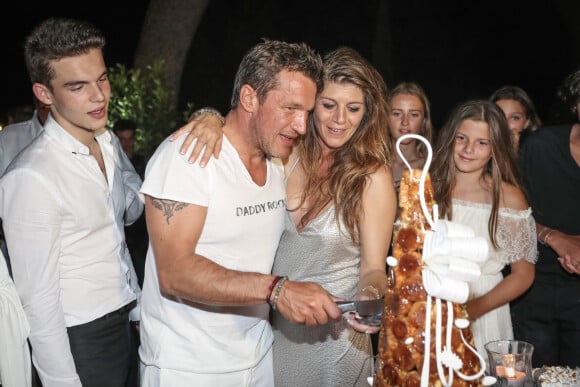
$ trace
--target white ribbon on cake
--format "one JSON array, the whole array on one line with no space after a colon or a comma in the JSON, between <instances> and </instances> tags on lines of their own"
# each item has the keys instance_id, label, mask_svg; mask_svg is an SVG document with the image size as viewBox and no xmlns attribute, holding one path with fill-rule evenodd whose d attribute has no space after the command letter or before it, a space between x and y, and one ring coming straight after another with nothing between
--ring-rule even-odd
<instances>
[{"instance_id":1,"label":"white ribbon on cake","mask_svg":"<svg viewBox=\"0 0 580 387\"><path fill-rule=\"evenodd\" d=\"M484 238L475 236L473 230L466 226L445 220L439 220L433 224L432 230L425 232L422 256L424 267L422 272L424 288L429 295L437 298L462 304L468 300L469 291L468 282L475 281L481 276L480 263L484 262L488 253L488 244Z\"/></svg>"}]
</instances>

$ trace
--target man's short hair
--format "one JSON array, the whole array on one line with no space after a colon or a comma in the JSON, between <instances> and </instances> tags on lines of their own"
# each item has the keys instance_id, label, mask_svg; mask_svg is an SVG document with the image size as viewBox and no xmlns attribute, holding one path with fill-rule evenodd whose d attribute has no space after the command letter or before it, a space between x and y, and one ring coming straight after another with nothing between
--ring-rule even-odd
<instances>
[{"instance_id":1,"label":"man's short hair","mask_svg":"<svg viewBox=\"0 0 580 387\"><path fill-rule=\"evenodd\" d=\"M246 53L240 64L235 78L233 91L230 105L232 109L238 106L241 87L246 83L256 90L260 104L264 101L268 92L277 87L278 75L282 70L299 72L315 82L319 91L322 86L322 59L317 52L304 43L289 43L281 41L264 39L261 43L257 44Z\"/></svg>"}]
</instances>

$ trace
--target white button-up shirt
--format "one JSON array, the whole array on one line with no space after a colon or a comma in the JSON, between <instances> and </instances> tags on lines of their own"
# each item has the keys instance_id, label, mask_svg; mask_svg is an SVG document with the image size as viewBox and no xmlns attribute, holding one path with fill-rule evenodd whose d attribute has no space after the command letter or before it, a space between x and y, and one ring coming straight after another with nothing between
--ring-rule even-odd
<instances>
[{"instance_id":1,"label":"white button-up shirt","mask_svg":"<svg viewBox=\"0 0 580 387\"><path fill-rule=\"evenodd\" d=\"M100 145L106 169L106 179L88 148L74 138L49 116L42 132L12 163L0 180L0 215L2 219L15 283L31 328L30 338L33 359L44 386L81 386L70 349L66 327L87 323L140 298L140 290L128 250L124 241L124 225L133 223L143 211L143 204L137 196L142 181L121 149L118 139L107 130L95 137ZM138 319L139 309L135 308L131 313L131 319Z\"/></svg>"}]
</instances>

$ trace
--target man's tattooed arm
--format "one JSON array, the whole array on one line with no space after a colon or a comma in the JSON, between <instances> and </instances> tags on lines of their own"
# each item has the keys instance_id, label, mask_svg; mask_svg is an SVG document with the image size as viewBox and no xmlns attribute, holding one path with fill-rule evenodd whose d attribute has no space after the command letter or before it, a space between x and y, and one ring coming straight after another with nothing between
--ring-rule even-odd
<instances>
[{"instance_id":1,"label":"man's tattooed arm","mask_svg":"<svg viewBox=\"0 0 580 387\"><path fill-rule=\"evenodd\" d=\"M169 224L169 219L173 216L175 212L176 212L190 205L187 203L180 202L164 199L159 199L152 197L148 196L148 199L153 206L163 212L165 216L167 224Z\"/></svg>"}]
</instances>

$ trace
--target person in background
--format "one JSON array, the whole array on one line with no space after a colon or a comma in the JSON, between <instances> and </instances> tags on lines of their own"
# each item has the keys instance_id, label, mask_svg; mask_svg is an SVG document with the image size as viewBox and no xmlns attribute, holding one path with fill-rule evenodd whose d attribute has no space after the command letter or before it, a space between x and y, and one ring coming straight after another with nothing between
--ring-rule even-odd
<instances>
[{"instance_id":1,"label":"person in background","mask_svg":"<svg viewBox=\"0 0 580 387\"><path fill-rule=\"evenodd\" d=\"M33 99L35 107L32 117L28 120L7 125L4 129L0 131L0 176L2 175L10 163L20 151L26 147L42 130L42 127L50 111L50 106L46 105L40 101L34 95Z\"/></svg>"},{"instance_id":2,"label":"person in background","mask_svg":"<svg viewBox=\"0 0 580 387\"><path fill-rule=\"evenodd\" d=\"M521 87L507 85L509 86L503 86L494 91L490 97L489 100L497 104L503 111L511 131L513 148L517 155L527 136L541 126L542 122L530 97ZM502 271L505 277L510 271L510 266L506 265Z\"/></svg>"},{"instance_id":3,"label":"person in background","mask_svg":"<svg viewBox=\"0 0 580 387\"><path fill-rule=\"evenodd\" d=\"M118 137L123 150L133 165L135 169L143 179L147 160L147 158L143 155L135 151L135 143L136 139L137 125L133 120L125 119L119 119L114 124L113 131Z\"/></svg>"},{"instance_id":4,"label":"person in background","mask_svg":"<svg viewBox=\"0 0 580 387\"><path fill-rule=\"evenodd\" d=\"M139 282L141 289L143 285L145 261L149 241L144 211L141 216L132 224L125 227L125 238ZM135 138L137 126L134 121L126 119L119 119L114 124L113 131L118 137L123 150L142 179L143 179L146 165L146 157L135 151Z\"/></svg>"},{"instance_id":5,"label":"person in background","mask_svg":"<svg viewBox=\"0 0 580 387\"><path fill-rule=\"evenodd\" d=\"M284 225L286 207L283 167L279 161L288 157L296 141L305 134L308 116L314 105L322 68L321 57L307 45L270 40L265 40L249 50L241 61L235 78L230 111L224 121L223 149L219 159L211 159L205 168L188 163L189 154L180 154L181 141L164 141L150 158L141 192L145 199L146 216L150 240L143 293L140 357L142 386L224 385L229 386L273 386L272 348L273 336L268 319L270 306L292 322L312 327L340 317L341 313L333 296L316 283L297 281L284 275L271 275L272 263Z\"/></svg>"},{"instance_id":6,"label":"person in background","mask_svg":"<svg viewBox=\"0 0 580 387\"><path fill-rule=\"evenodd\" d=\"M469 283L469 299L464 307L469 319L473 320L471 327L478 352L486 358L485 344L491 340L513 339L509 302L519 296L529 288L534 279L534 264L537 253L535 238L535 223L530 209L516 177L516 167L510 132L503 113L499 107L490 101L482 100L466 101L456 107L439 133L434 152L433 163L430 169L435 199L439 206L441 218L471 227L477 235L488 240L489 250L488 257L481 265L481 275L478 280ZM510 265L512 271L504 278L501 271L505 265Z\"/></svg>"},{"instance_id":7,"label":"person in background","mask_svg":"<svg viewBox=\"0 0 580 387\"><path fill-rule=\"evenodd\" d=\"M407 168L395 147L396 141L402 136L406 134L417 134L423 136L429 141L433 141L433 127L431 119L430 103L425 92L418 84L411 82L403 82L394 87L388 95L388 102L390 106L390 113L388 119L388 125L390 137L394 154L391 166L396 190L398 192L401 178L403 171ZM400 148L407 161L412 167L421 169L424 165L427 156L426 152L426 148L423 142L413 139L408 139L400 143Z\"/></svg>"},{"instance_id":8,"label":"person in background","mask_svg":"<svg viewBox=\"0 0 580 387\"><path fill-rule=\"evenodd\" d=\"M386 99L387 88L380 74L356 51L347 47L340 47L324 56L323 88L317 97L314 112L309 119L307 132L285 163L287 205L288 209L283 232L274 261L273 274L289 276L303 281L315 281L343 299L371 298L383 296L387 280L385 259L390 243L396 209L396 197L389 165L391 155L388 136L385 130L389 109ZM329 322L314 328L295 324L275 311L270 315L274 331L274 370L276 386L314 386L331 385L368 386L367 377L371 376L373 351L369 334L377 332L380 327L366 325L352 313L347 314L345 319ZM202 122L196 122L195 126L187 125L194 133Z\"/></svg>"},{"instance_id":9,"label":"person in background","mask_svg":"<svg viewBox=\"0 0 580 387\"><path fill-rule=\"evenodd\" d=\"M0 211L13 270L14 282L30 325L30 340L33 362L44 387L59 386L126 386L130 365L132 346L129 318L138 320L140 289L124 239L123 222L131 223L141 215L144 207L137 194L142 182L133 167L123 169L124 156L116 137L106 127L110 87L103 55L105 38L99 29L86 22L63 18L49 18L36 26L26 39L24 47L25 60L34 95L51 109L42 131L12 162L0 180Z\"/></svg>"},{"instance_id":10,"label":"person in background","mask_svg":"<svg viewBox=\"0 0 580 387\"><path fill-rule=\"evenodd\" d=\"M145 217L145 212L142 212L141 216L133 223L124 227L125 237L126 242L138 280L140 289L143 285L145 261L149 242ZM114 124L113 131L118 138L123 151L138 174L143 180L147 160L145 156L135 151L135 146L137 127L135 121L128 119L119 119ZM134 357L131 361L131 368L129 374L128 386L139 386L139 364L138 353L133 353ZM140 342L139 331L139 321L133 322L132 334L138 348Z\"/></svg>"},{"instance_id":11,"label":"person in background","mask_svg":"<svg viewBox=\"0 0 580 387\"><path fill-rule=\"evenodd\" d=\"M532 362L534 367L562 365L560 366L580 367L580 260L580 69L568 75L557 92L560 102L567 111L566 122L555 126L544 127L530 135L520 150L519 158L524 187L528 195L536 222L537 246L539 253L534 282L530 290L512 304L512 314L515 338L532 343L535 347Z\"/></svg>"},{"instance_id":12,"label":"person in background","mask_svg":"<svg viewBox=\"0 0 580 387\"><path fill-rule=\"evenodd\" d=\"M35 96L33 99L35 108L31 118L28 120L7 125L4 129L0 131L0 177L2 175L10 163L22 149L32 141L42 130L42 126L49 112L50 107L42 103ZM8 272L11 276L12 270L8 256L8 252L1 220L0 221L0 251L5 257Z\"/></svg>"},{"instance_id":13,"label":"person in background","mask_svg":"<svg viewBox=\"0 0 580 387\"><path fill-rule=\"evenodd\" d=\"M511 130L514 149L517 153L519 149L529 134L539 128L543 124L536 110L534 103L527 93L521 88L517 86L511 86L507 85L499 88L493 92L489 99L500 107L504 113L508 123L509 129Z\"/></svg>"}]
</instances>

